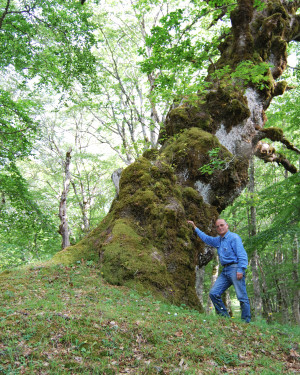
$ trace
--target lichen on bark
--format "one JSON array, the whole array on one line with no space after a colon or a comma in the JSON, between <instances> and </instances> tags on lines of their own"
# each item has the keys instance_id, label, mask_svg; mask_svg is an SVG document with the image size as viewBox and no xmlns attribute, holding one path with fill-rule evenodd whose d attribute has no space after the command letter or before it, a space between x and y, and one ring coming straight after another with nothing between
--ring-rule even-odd
<instances>
[{"instance_id":1,"label":"lichen on bark","mask_svg":"<svg viewBox=\"0 0 300 375\"><path fill-rule=\"evenodd\" d=\"M232 27L229 35L220 44L220 59L209 67L207 80L211 87L204 93L199 92L190 102L188 98L177 101L170 110L160 135L161 149L150 150L123 171L120 179L119 194L113 202L109 213L100 225L84 239L76 245L56 254L52 262L73 262L82 258L97 260L104 278L111 283L132 286L141 290L148 290L176 304L184 303L197 309L202 310L195 291L195 265L205 266L214 256L193 234L187 223L188 219L195 221L200 228L211 235L215 234L213 225L220 212L243 190L248 180L248 162L255 152L259 141L269 134L274 138L280 136L276 130L262 133L266 120L265 111L273 96L283 93L286 84L276 85L275 81L283 72L287 63L287 42L299 39L299 18L296 14L296 6L280 0L265 1L265 7L261 10L254 8L253 0L239 0L237 6L231 14ZM272 64L266 72L263 89L252 82L238 82L227 75L224 80L216 79L214 72L228 65L233 73L242 61L251 61L254 65L264 62ZM201 173L200 168L209 162L208 150L219 149L219 157L224 161L222 168L214 170L212 174Z\"/></svg>"}]
</instances>

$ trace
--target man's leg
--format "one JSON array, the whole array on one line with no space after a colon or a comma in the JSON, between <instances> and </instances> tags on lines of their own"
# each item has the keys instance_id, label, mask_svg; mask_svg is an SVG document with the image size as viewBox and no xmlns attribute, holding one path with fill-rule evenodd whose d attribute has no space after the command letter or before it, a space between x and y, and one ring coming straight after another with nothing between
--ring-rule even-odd
<instances>
[{"instance_id":1,"label":"man's leg","mask_svg":"<svg viewBox=\"0 0 300 375\"><path fill-rule=\"evenodd\" d=\"M246 287L245 276L245 272L243 278L239 281L236 277L236 267L231 267L230 270L231 274L232 282L234 286L238 300L239 300L241 308L241 319L248 323L249 323L251 319L250 304L247 294Z\"/></svg>"},{"instance_id":2,"label":"man's leg","mask_svg":"<svg viewBox=\"0 0 300 375\"><path fill-rule=\"evenodd\" d=\"M209 295L211 300L214 305L217 314L224 316L230 317L230 316L222 300L221 296L232 284L230 278L228 278L223 270L210 291Z\"/></svg>"}]
</instances>

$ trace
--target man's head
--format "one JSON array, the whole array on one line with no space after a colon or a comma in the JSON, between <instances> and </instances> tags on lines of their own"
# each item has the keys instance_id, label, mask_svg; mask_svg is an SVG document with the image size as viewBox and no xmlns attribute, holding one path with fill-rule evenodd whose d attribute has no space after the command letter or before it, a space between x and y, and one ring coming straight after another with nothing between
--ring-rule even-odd
<instances>
[{"instance_id":1,"label":"man's head","mask_svg":"<svg viewBox=\"0 0 300 375\"><path fill-rule=\"evenodd\" d=\"M228 225L224 219L218 219L215 224L216 225L217 233L222 237L226 234L229 228L228 229Z\"/></svg>"}]
</instances>

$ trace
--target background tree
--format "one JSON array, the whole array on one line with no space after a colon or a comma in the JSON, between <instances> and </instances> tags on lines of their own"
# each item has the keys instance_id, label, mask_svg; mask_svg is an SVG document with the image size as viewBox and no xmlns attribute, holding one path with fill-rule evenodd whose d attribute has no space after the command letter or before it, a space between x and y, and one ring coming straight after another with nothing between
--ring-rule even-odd
<instances>
[{"instance_id":1,"label":"background tree","mask_svg":"<svg viewBox=\"0 0 300 375\"><path fill-rule=\"evenodd\" d=\"M57 250L57 246L58 234L56 228L55 221L51 212L47 211L47 207L39 204L42 200L39 192L34 192L30 191L29 184L20 174L19 170L12 164L1 170L0 179L1 193L0 224L1 222L0 241L1 250L0 259L0 269L24 264L33 259L37 260L46 259L53 255Z\"/></svg>"},{"instance_id":2,"label":"background tree","mask_svg":"<svg viewBox=\"0 0 300 375\"><path fill-rule=\"evenodd\" d=\"M38 213L38 205L34 204L34 200L38 195L28 191L25 195L25 189L30 189L18 170L17 161L30 154L33 145L38 138L39 124L39 114L41 110L39 96L34 89L42 86L52 86L58 90L64 90L71 87L75 81L86 82L93 67L94 58L90 50L95 41L93 35L93 26L88 20L90 13L77 2L28 0L22 2L11 0L1 1L0 10L1 53L0 64L0 104L1 120L0 143L1 147L0 156L0 175L1 183L0 187L3 201L1 219L5 221L9 218L10 235L2 236L6 248L14 249L14 259L18 259L17 250L21 253L21 258L27 258L22 256L32 245L32 240L30 236L34 233L45 233L45 242L49 241L49 231L52 227L52 223L47 214L38 214L47 219L48 224L43 223L43 219L34 219L34 212ZM35 228L27 231L28 236L24 236L24 231L18 223L12 219L12 212L23 217L28 221L32 218ZM44 248L37 236L35 242L36 250L40 244L42 254ZM55 231L52 236L52 246L56 239ZM18 189L24 192L16 198ZM31 200L35 210L27 203ZM11 236L16 236L16 241L11 240ZM19 241L23 234L24 241Z\"/></svg>"},{"instance_id":3,"label":"background tree","mask_svg":"<svg viewBox=\"0 0 300 375\"><path fill-rule=\"evenodd\" d=\"M70 239L73 243L79 240L84 233L88 233L101 219L110 206L107 202L111 201L114 195L113 187L109 176L117 164L115 158L110 154L105 153L109 150L96 142L94 137L88 133L89 125L82 108L65 107L64 103L60 105L56 102L48 104L48 113L43 115L41 122L43 128L40 139L34 148L34 154L29 165L27 160L22 163L23 173L30 181L34 190L48 191L48 196L54 206L58 209L64 183L66 154L72 148L69 170L70 178L66 204L69 212L68 216ZM38 169L38 177L31 177L30 171Z\"/></svg>"},{"instance_id":4,"label":"background tree","mask_svg":"<svg viewBox=\"0 0 300 375\"><path fill-rule=\"evenodd\" d=\"M108 2L98 7L93 7L93 22L98 26L95 35L97 46L93 51L97 66L97 73L94 77L94 84L90 87L85 86L82 91L76 91L70 98L88 114L93 121L88 131L98 142L108 145L127 166L131 163L147 149L156 147L160 125L165 118L169 103L162 102L154 99L152 95L159 73L149 72L145 73L141 72L139 50L145 44L151 28L157 24L159 17L168 13L170 8L175 7L176 1L167 1L160 4L148 4L138 1L132 2L122 1L116 6L112 3ZM148 46L146 54L149 58L152 54L152 47Z\"/></svg>"},{"instance_id":5,"label":"background tree","mask_svg":"<svg viewBox=\"0 0 300 375\"><path fill-rule=\"evenodd\" d=\"M35 83L51 85L60 89L69 87L74 84L75 78L85 83L93 66L94 58L90 51L94 41L92 24L88 22L89 13L81 8L80 3L60 1L47 1L31 0L20 2L12 0L1 1L0 16L1 41L0 47L2 52L0 62L1 76L1 86L0 107L3 111L1 136L2 152L9 149L11 158L14 154L21 155L26 146L30 146L30 139L36 126L32 116L36 101L28 100L30 96L26 82L35 78Z\"/></svg>"}]
</instances>

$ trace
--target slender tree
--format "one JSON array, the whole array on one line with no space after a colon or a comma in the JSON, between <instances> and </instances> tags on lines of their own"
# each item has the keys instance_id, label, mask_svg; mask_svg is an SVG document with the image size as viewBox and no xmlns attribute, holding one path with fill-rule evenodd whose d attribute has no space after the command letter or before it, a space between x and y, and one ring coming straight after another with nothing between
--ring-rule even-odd
<instances>
[{"instance_id":1,"label":"slender tree","mask_svg":"<svg viewBox=\"0 0 300 375\"><path fill-rule=\"evenodd\" d=\"M147 149L156 147L160 125L165 117L169 104L155 101L152 95L158 74L153 72L141 73L139 51L141 46L145 45L150 29L155 26L158 21L159 16L166 14L175 1L169 1L163 4L157 4L152 7L150 12L146 10L141 2L120 1L117 7L109 2L95 8L94 21L98 27L96 34L97 46L94 52L98 69L94 79L97 84L90 87L85 86L82 92L75 91L72 96L73 100L85 109L93 120L93 126L88 130L97 142L108 145L126 165L130 164ZM150 58L152 54L152 47L148 45L146 54Z\"/></svg>"},{"instance_id":2,"label":"slender tree","mask_svg":"<svg viewBox=\"0 0 300 375\"><path fill-rule=\"evenodd\" d=\"M253 290L254 290L253 302L252 304L254 308L256 318L262 316L262 303L260 283L259 277L258 262L258 258L259 256L257 250L255 249L250 261L252 273ZM255 186L254 167L254 161L252 157L250 161L249 178L249 190L250 196L252 203L250 207L250 211L249 236L254 236L257 234L256 213L256 207L254 201Z\"/></svg>"},{"instance_id":3,"label":"slender tree","mask_svg":"<svg viewBox=\"0 0 300 375\"><path fill-rule=\"evenodd\" d=\"M219 269L220 265L218 257L215 254L215 256L212 262L213 262L213 264L210 281L210 288L214 285L217 279L219 273ZM211 300L208 296L206 308L206 313L209 314L212 312L214 307Z\"/></svg>"},{"instance_id":4,"label":"slender tree","mask_svg":"<svg viewBox=\"0 0 300 375\"><path fill-rule=\"evenodd\" d=\"M64 165L64 184L60 200L59 209L59 216L60 220L59 233L62 237L62 250L70 245L70 237L68 221L67 216L67 197L69 192L71 180L70 167L71 159L71 155L72 149L69 149L66 154Z\"/></svg>"},{"instance_id":5,"label":"slender tree","mask_svg":"<svg viewBox=\"0 0 300 375\"><path fill-rule=\"evenodd\" d=\"M297 286L299 283L299 274L298 270L299 260L299 249L298 238L296 234L294 241L293 254L293 274L292 272L293 277L293 281ZM294 321L298 324L300 324L300 308L299 310L300 293L299 288L296 288L293 298L293 311Z\"/></svg>"}]
</instances>

